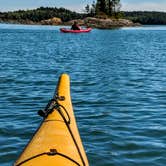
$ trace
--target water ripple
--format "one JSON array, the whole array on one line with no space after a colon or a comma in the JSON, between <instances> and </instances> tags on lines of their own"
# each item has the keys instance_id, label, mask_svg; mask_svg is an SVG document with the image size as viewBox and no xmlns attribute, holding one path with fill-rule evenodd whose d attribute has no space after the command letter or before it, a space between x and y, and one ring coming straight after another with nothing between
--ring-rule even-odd
<instances>
[{"instance_id":1,"label":"water ripple","mask_svg":"<svg viewBox=\"0 0 166 166\"><path fill-rule=\"evenodd\" d=\"M166 92L165 88L166 76L166 52L165 42L166 34L166 27L157 27L129 28L114 30L94 30L88 34L65 34L59 33L59 27L49 26L34 26L2 24L0 26L0 98L0 115L1 119L0 126L0 134L1 152L0 164L4 166L12 165L42 120L37 114L37 110L42 109L52 96L60 74L65 72L71 75L71 89L73 104L81 136L91 165L94 166L164 166L166 162L165 158L166 142L166 115L165 111L166 107Z\"/></svg>"}]
</instances>

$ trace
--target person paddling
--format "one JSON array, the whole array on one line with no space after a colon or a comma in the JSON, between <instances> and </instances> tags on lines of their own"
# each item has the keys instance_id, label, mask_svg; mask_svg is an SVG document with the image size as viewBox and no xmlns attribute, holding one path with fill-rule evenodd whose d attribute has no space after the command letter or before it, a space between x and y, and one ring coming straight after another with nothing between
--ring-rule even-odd
<instances>
[{"instance_id":1,"label":"person paddling","mask_svg":"<svg viewBox=\"0 0 166 166\"><path fill-rule=\"evenodd\" d=\"M73 26L72 24L71 30L81 30L81 28L78 24L77 21L74 21Z\"/></svg>"}]
</instances>

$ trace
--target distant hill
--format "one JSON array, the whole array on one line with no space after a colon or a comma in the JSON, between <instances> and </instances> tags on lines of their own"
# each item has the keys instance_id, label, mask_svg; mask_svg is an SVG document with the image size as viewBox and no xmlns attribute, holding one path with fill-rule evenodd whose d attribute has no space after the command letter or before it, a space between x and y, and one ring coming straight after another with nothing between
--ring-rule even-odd
<instances>
[{"instance_id":1,"label":"distant hill","mask_svg":"<svg viewBox=\"0 0 166 166\"><path fill-rule=\"evenodd\" d=\"M132 12L122 12L124 13L124 17L127 19L132 20L134 22L138 22L145 25L166 25L166 12L157 12L141 11L134 11Z\"/></svg>"},{"instance_id":2,"label":"distant hill","mask_svg":"<svg viewBox=\"0 0 166 166\"><path fill-rule=\"evenodd\" d=\"M73 19L80 19L85 17L85 14L82 14L74 12L64 8L59 8L53 7L55 8L49 7L42 7L32 10L25 10L27 11L21 10L10 12L0 12L0 21L3 22L14 21L20 23L28 22L32 22L37 23L43 20L46 20L55 17L62 18L60 19L64 22L69 21Z\"/></svg>"}]
</instances>

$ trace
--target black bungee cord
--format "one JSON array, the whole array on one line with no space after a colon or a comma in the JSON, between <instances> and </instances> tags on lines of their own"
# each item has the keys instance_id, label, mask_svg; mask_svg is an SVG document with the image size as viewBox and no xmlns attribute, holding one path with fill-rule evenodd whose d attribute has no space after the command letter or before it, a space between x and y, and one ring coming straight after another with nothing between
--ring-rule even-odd
<instances>
[{"instance_id":1,"label":"black bungee cord","mask_svg":"<svg viewBox=\"0 0 166 166\"><path fill-rule=\"evenodd\" d=\"M38 114L44 118L45 118L51 113L55 110L57 110L59 114L60 114L66 125L71 136L76 147L80 157L83 164L83 166L86 166L82 155L78 145L77 143L70 127L71 120L69 115L65 107L58 102L58 100L60 101L64 101L65 99L65 97L63 96L58 96L58 94L57 93L54 97L54 99L51 99L48 103L45 109L44 110L40 110L39 109ZM16 165L16 166L20 166L25 163L31 160L44 155L53 156L58 155L63 157L71 161L76 164L76 165L81 166L78 162L71 158L70 157L56 151L58 150L54 149L50 149L50 152L44 152L31 157L23 161ZM62 110L62 109L64 110L68 118L68 121L66 118Z\"/></svg>"}]
</instances>

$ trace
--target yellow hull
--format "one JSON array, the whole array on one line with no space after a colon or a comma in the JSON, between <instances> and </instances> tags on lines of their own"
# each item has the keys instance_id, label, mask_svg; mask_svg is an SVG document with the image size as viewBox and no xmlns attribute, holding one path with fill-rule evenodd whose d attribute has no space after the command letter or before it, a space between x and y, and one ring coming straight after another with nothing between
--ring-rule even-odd
<instances>
[{"instance_id":1,"label":"yellow hull","mask_svg":"<svg viewBox=\"0 0 166 166\"><path fill-rule=\"evenodd\" d=\"M43 121L41 125L31 140L22 153L19 158L14 165L17 166L74 166L78 165L83 166L89 166L88 161L81 141L76 123L74 114L71 101L70 92L70 82L68 74L63 74L60 78L59 83L57 87L57 93L59 97L54 103L58 102L52 112L48 114L48 115Z\"/></svg>"}]
</instances>

